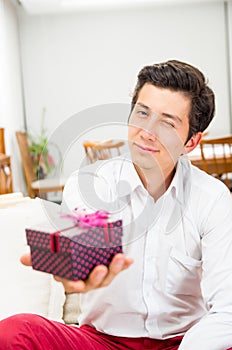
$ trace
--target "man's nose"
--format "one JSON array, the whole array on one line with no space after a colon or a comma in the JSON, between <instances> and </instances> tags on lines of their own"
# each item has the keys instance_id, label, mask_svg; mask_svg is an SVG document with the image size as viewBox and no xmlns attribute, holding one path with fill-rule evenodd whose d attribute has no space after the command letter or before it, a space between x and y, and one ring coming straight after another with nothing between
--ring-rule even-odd
<instances>
[{"instance_id":1,"label":"man's nose","mask_svg":"<svg viewBox=\"0 0 232 350\"><path fill-rule=\"evenodd\" d=\"M158 121L157 117L153 116L152 115L144 126L143 131L152 136L156 138L157 137L158 125Z\"/></svg>"},{"instance_id":2,"label":"man's nose","mask_svg":"<svg viewBox=\"0 0 232 350\"><path fill-rule=\"evenodd\" d=\"M150 131L150 128L141 128L140 134L142 138L146 140L150 140L153 141L157 139L157 137L156 133L153 129L153 127Z\"/></svg>"}]
</instances>

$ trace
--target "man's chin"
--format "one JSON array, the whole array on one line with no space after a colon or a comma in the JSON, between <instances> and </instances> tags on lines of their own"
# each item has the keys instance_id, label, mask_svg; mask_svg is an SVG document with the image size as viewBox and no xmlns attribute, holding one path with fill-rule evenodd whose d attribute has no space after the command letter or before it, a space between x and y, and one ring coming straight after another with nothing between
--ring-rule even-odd
<instances>
[{"instance_id":1,"label":"man's chin","mask_svg":"<svg viewBox=\"0 0 232 350\"><path fill-rule=\"evenodd\" d=\"M161 168L157 160L152 157L143 157L136 155L132 155L131 159L135 166L139 167L142 170L161 169Z\"/></svg>"}]
</instances>

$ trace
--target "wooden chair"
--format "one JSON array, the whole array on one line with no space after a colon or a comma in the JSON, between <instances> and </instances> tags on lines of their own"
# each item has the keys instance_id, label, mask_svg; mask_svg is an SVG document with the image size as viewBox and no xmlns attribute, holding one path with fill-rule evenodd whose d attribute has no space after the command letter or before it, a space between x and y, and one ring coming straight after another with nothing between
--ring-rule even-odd
<instances>
[{"instance_id":1,"label":"wooden chair","mask_svg":"<svg viewBox=\"0 0 232 350\"><path fill-rule=\"evenodd\" d=\"M25 132L16 132L16 137L20 152L23 169L28 190L28 193L31 198L38 197L40 196L44 198L43 194L50 192L56 192L63 191L64 186L64 182L59 179L41 179L37 180L37 177L33 168L33 166L29 146L27 136Z\"/></svg>"},{"instance_id":2,"label":"wooden chair","mask_svg":"<svg viewBox=\"0 0 232 350\"><path fill-rule=\"evenodd\" d=\"M4 128L0 128L0 193L1 195L6 194L12 193L13 191L12 171L11 164L11 157L7 155L6 156L5 139L5 130Z\"/></svg>"},{"instance_id":3,"label":"wooden chair","mask_svg":"<svg viewBox=\"0 0 232 350\"><path fill-rule=\"evenodd\" d=\"M201 154L202 160L202 167L207 173L216 177L224 182L231 191L232 187L232 181L231 183L232 177L232 134L231 136L218 138L213 138L209 139L205 138L201 140L200 145Z\"/></svg>"},{"instance_id":4,"label":"wooden chair","mask_svg":"<svg viewBox=\"0 0 232 350\"><path fill-rule=\"evenodd\" d=\"M0 153L0 194L5 194L12 193L13 191L12 177L11 160L10 156Z\"/></svg>"},{"instance_id":5,"label":"wooden chair","mask_svg":"<svg viewBox=\"0 0 232 350\"><path fill-rule=\"evenodd\" d=\"M4 135L5 130L4 128L0 128L0 153L5 154L6 154L5 147L5 133Z\"/></svg>"},{"instance_id":6,"label":"wooden chair","mask_svg":"<svg viewBox=\"0 0 232 350\"><path fill-rule=\"evenodd\" d=\"M109 140L107 141L102 142L94 141L96 142L88 141L84 142L83 144L87 158L89 163L93 163L98 160L103 160L111 158L115 155L117 155L117 156L121 154L121 147L123 147L125 143L122 141L114 142L113 140Z\"/></svg>"}]
</instances>

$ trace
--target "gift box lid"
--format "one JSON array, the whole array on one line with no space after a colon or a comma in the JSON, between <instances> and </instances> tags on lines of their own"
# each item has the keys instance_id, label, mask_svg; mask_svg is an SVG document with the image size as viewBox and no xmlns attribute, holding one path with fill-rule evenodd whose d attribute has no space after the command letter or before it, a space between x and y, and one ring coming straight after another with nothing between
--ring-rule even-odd
<instances>
[{"instance_id":1,"label":"gift box lid","mask_svg":"<svg viewBox=\"0 0 232 350\"><path fill-rule=\"evenodd\" d=\"M77 245L81 246L96 247L111 247L121 245L121 238L123 233L122 226L122 220L118 220L113 222L107 222L101 226L92 226L80 227L79 224L66 217L60 217L59 212L57 216L50 221L42 223L32 228L26 228L27 243L32 247L35 246L40 249L48 249L54 252L72 252L72 249L77 249Z\"/></svg>"}]
</instances>

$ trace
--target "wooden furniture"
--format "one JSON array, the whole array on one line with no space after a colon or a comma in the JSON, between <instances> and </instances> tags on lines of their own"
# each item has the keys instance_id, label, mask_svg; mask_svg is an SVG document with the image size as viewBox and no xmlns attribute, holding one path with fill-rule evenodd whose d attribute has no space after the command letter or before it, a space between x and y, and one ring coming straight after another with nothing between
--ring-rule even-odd
<instances>
[{"instance_id":1,"label":"wooden furniture","mask_svg":"<svg viewBox=\"0 0 232 350\"><path fill-rule=\"evenodd\" d=\"M102 160L111 158L115 155L120 155L121 153L121 148L125 143L121 141L116 142L112 140L108 140L108 141L101 142L95 141L96 142L88 141L84 142L83 144L87 158L89 163L93 163L98 160Z\"/></svg>"},{"instance_id":2,"label":"wooden furniture","mask_svg":"<svg viewBox=\"0 0 232 350\"><path fill-rule=\"evenodd\" d=\"M0 153L0 194L3 194L12 193L13 189L12 180L12 176L11 161L10 156Z\"/></svg>"},{"instance_id":3,"label":"wooden furniture","mask_svg":"<svg viewBox=\"0 0 232 350\"><path fill-rule=\"evenodd\" d=\"M28 193L31 198L38 197L42 197L44 198L43 194L50 192L54 192L63 191L64 186L64 182L60 179L39 179L38 181L33 167L29 146L27 136L25 132L16 132L16 137L20 152L23 169L28 190Z\"/></svg>"},{"instance_id":4,"label":"wooden furniture","mask_svg":"<svg viewBox=\"0 0 232 350\"><path fill-rule=\"evenodd\" d=\"M205 171L209 174L214 176L223 181L227 186L230 190L232 186L231 179L232 181L232 136L227 136L229 137L213 138L209 139L205 138L201 140L200 145L200 156L189 157L193 165L194 165Z\"/></svg>"},{"instance_id":5,"label":"wooden furniture","mask_svg":"<svg viewBox=\"0 0 232 350\"><path fill-rule=\"evenodd\" d=\"M6 155L5 144L5 130L4 128L0 128L0 194L5 194L12 193L13 190L12 179L11 159L10 156Z\"/></svg>"},{"instance_id":6,"label":"wooden furniture","mask_svg":"<svg viewBox=\"0 0 232 350\"><path fill-rule=\"evenodd\" d=\"M6 154L5 147L5 137L4 132L5 132L4 128L0 128L0 153L5 154Z\"/></svg>"}]
</instances>

